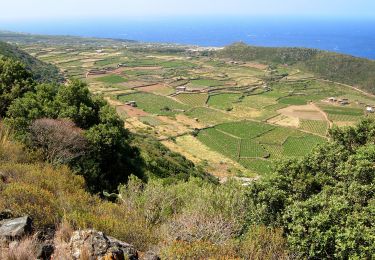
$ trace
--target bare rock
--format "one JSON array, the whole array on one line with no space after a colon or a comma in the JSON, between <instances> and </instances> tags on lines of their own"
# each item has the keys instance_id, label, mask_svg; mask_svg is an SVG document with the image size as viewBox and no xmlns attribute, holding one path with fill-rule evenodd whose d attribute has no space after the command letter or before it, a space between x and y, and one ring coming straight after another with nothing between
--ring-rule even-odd
<instances>
[{"instance_id":1,"label":"bare rock","mask_svg":"<svg viewBox=\"0 0 375 260\"><path fill-rule=\"evenodd\" d=\"M142 258L142 260L161 260L161 259L156 253L152 251L147 251L149 252L146 252Z\"/></svg>"},{"instance_id":2,"label":"bare rock","mask_svg":"<svg viewBox=\"0 0 375 260\"><path fill-rule=\"evenodd\" d=\"M104 233L93 230L80 230L73 233L70 242L70 247L72 259L80 259L82 255L89 255L90 259L107 260L113 259L114 260L138 259L138 255L136 250L132 245L128 244L111 237L107 237Z\"/></svg>"},{"instance_id":3,"label":"bare rock","mask_svg":"<svg viewBox=\"0 0 375 260\"><path fill-rule=\"evenodd\" d=\"M11 219L7 219L0 221L0 236L1 238L5 238L7 240L14 240L19 239L26 235L30 234L32 230L32 221L30 217L29 216L25 216L23 217Z\"/></svg>"}]
</instances>

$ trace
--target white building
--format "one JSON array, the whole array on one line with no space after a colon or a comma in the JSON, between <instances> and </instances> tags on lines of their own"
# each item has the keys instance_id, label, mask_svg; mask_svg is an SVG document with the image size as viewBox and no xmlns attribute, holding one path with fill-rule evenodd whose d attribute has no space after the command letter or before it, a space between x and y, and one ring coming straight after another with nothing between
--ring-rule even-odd
<instances>
[{"instance_id":1,"label":"white building","mask_svg":"<svg viewBox=\"0 0 375 260\"><path fill-rule=\"evenodd\" d=\"M375 111L374 107L370 106L366 106L366 112L370 113L374 113Z\"/></svg>"}]
</instances>

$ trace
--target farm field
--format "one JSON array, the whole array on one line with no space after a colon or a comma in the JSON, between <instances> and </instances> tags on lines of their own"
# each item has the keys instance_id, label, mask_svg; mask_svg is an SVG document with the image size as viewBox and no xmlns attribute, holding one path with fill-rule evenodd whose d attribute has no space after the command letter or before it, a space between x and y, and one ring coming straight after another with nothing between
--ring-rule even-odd
<instances>
[{"instance_id":1,"label":"farm field","mask_svg":"<svg viewBox=\"0 0 375 260\"><path fill-rule=\"evenodd\" d=\"M274 159L278 159L304 156L312 149L319 144L326 142L326 139L315 135L305 133L297 130L291 131L287 128L275 126L263 123L247 121L249 122L243 122L227 123L215 126L216 127L203 130L198 134L198 139L203 143L212 149L235 160L245 167L256 172L261 175L268 174L269 168L274 164ZM251 166L252 161L257 162L257 166ZM261 165L267 165L267 167L259 166Z\"/></svg>"},{"instance_id":2,"label":"farm field","mask_svg":"<svg viewBox=\"0 0 375 260\"><path fill-rule=\"evenodd\" d=\"M272 173L272 168L277 160L288 158L300 158L315 146L328 140L328 131L330 127L351 125L366 117L375 117L374 114L366 114L366 105L375 105L375 98L349 87L320 79L296 66L273 66L270 70L270 64L236 62L216 57L213 51L204 48L195 50L192 46L132 43L119 43L115 45L55 45L48 48L41 44L34 43L20 47L42 60L53 63L68 77L78 78L86 82L90 90L105 97L125 121L125 126L132 132L153 136L171 149L186 156L220 178L231 176L266 176ZM135 100L136 108L125 104ZM338 100L348 100L343 106ZM338 101L329 102L331 97Z\"/></svg>"},{"instance_id":3,"label":"farm field","mask_svg":"<svg viewBox=\"0 0 375 260\"><path fill-rule=\"evenodd\" d=\"M193 107L204 106L205 106L208 98L208 95L204 93L202 94L193 94L183 93L175 96L175 98L183 103Z\"/></svg>"}]
</instances>

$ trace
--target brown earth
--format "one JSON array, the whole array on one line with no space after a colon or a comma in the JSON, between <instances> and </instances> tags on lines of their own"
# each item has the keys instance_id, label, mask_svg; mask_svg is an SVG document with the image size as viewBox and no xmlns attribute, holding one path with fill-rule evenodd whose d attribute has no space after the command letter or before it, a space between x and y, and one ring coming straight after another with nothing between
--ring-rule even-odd
<instances>
[{"instance_id":1,"label":"brown earth","mask_svg":"<svg viewBox=\"0 0 375 260\"><path fill-rule=\"evenodd\" d=\"M166 84L158 83L160 84L148 85L150 86L141 87L137 88L137 90L141 90L139 91L154 93L152 92L159 92L161 91L170 89L171 88L165 85Z\"/></svg>"},{"instance_id":2,"label":"brown earth","mask_svg":"<svg viewBox=\"0 0 375 260\"><path fill-rule=\"evenodd\" d=\"M256 63L249 62L244 64L241 66L256 68L256 69L265 70L268 68L268 65L257 63Z\"/></svg>"},{"instance_id":3,"label":"brown earth","mask_svg":"<svg viewBox=\"0 0 375 260\"><path fill-rule=\"evenodd\" d=\"M313 104L309 104L307 105L303 105L297 106L293 105L279 110L277 111L281 114L289 117L293 117L301 119L314 120L320 120L325 121L326 119L325 115L314 105Z\"/></svg>"}]
</instances>

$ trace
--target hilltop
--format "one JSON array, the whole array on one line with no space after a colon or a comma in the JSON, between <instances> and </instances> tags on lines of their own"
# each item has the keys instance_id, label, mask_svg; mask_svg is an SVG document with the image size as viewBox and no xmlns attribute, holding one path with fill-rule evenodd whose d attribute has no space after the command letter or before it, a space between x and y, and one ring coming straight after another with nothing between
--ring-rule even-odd
<instances>
[{"instance_id":1,"label":"hilltop","mask_svg":"<svg viewBox=\"0 0 375 260\"><path fill-rule=\"evenodd\" d=\"M375 93L375 61L357 57L314 49L300 48L282 48L260 47L250 46L242 43L238 43L229 46L218 52L217 57L226 58L239 61L256 61L264 63L293 66L301 68L322 78L337 82L339 82L354 86L368 92Z\"/></svg>"}]
</instances>

